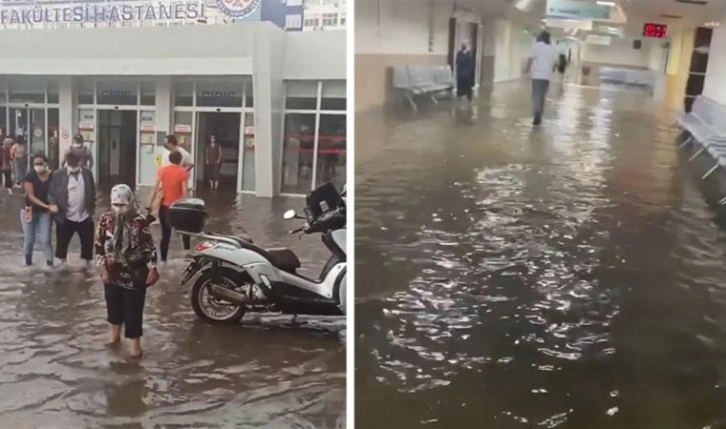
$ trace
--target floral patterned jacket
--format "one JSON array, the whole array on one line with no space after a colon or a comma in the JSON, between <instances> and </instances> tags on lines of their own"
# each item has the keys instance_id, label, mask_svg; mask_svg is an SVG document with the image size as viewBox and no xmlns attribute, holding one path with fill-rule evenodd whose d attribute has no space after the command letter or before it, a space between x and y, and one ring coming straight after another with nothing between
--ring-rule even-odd
<instances>
[{"instance_id":1,"label":"floral patterned jacket","mask_svg":"<svg viewBox=\"0 0 726 429\"><path fill-rule=\"evenodd\" d=\"M114 234L116 227L116 216L110 211L101 216L96 230L95 243L95 248L97 256L97 265L109 267L115 264L119 264L120 270L113 270L109 273L111 277L109 283L130 289L137 289L140 285L134 285L130 268L126 261L114 261ZM124 252L127 260L142 261L151 269L156 267L157 257L156 249L147 220L139 214L127 221L130 235L130 244Z\"/></svg>"}]
</instances>

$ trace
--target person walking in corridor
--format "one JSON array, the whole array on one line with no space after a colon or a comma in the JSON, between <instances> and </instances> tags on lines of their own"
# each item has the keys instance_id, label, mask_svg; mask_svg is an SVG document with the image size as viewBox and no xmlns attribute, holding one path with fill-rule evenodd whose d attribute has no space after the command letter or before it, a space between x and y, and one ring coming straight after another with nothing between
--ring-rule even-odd
<instances>
[{"instance_id":1,"label":"person walking in corridor","mask_svg":"<svg viewBox=\"0 0 726 429\"><path fill-rule=\"evenodd\" d=\"M37 153L31 157L33 168L22 180L25 193L25 201L24 208L20 210L21 223L24 235L24 248L25 266L31 266L33 262L33 252L36 239L40 241L46 260L46 265L51 268L54 262L51 241L52 220L51 215L57 211L57 206L51 204L49 198L49 187L51 179L51 171L48 167L48 159L43 153Z\"/></svg>"},{"instance_id":2,"label":"person walking in corridor","mask_svg":"<svg viewBox=\"0 0 726 429\"><path fill-rule=\"evenodd\" d=\"M158 212L158 216L162 229L162 236L160 245L161 261L166 263L167 259L171 235L171 227L168 220L168 211L170 205L179 200L187 197L188 193L188 182L189 174L187 168L181 166L182 160L182 154L178 151L170 153L169 157L171 164L160 169L154 189L150 195L149 200L149 210L151 211L159 192L161 192L161 203ZM185 250L190 248L190 237L184 234L182 238Z\"/></svg>"},{"instance_id":3,"label":"person walking in corridor","mask_svg":"<svg viewBox=\"0 0 726 429\"><path fill-rule=\"evenodd\" d=\"M13 183L13 167L12 152L11 148L13 143L11 138L5 138L0 147L0 173L3 183L4 188L6 188L8 193L12 195Z\"/></svg>"},{"instance_id":4,"label":"person walking in corridor","mask_svg":"<svg viewBox=\"0 0 726 429\"><path fill-rule=\"evenodd\" d=\"M531 75L532 98L533 104L533 125L540 125L542 120L546 98L550 83L559 59L557 48L551 44L550 34L543 30L533 47L531 55L527 62L526 73Z\"/></svg>"},{"instance_id":5,"label":"person walking in corridor","mask_svg":"<svg viewBox=\"0 0 726 429\"><path fill-rule=\"evenodd\" d=\"M470 49L469 44L466 40L461 43L461 48L456 55L456 68L457 98L465 97L468 101L468 106L471 110L473 95L473 88L475 84L475 62L473 54Z\"/></svg>"},{"instance_id":6,"label":"person walking in corridor","mask_svg":"<svg viewBox=\"0 0 726 429\"><path fill-rule=\"evenodd\" d=\"M78 154L72 151L66 155L66 167L54 172L51 181L49 191L49 201L59 207L55 217L57 227L56 232L56 256L62 263L66 262L69 244L74 234L78 234L81 244L81 258L88 263L93 259L93 239L94 229L93 216L96 205L96 190L95 181L90 170L80 166L81 161Z\"/></svg>"},{"instance_id":7,"label":"person walking in corridor","mask_svg":"<svg viewBox=\"0 0 726 429\"><path fill-rule=\"evenodd\" d=\"M222 148L216 140L216 136L212 134L209 139L209 143L206 149L205 160L205 172L208 176L210 188L214 190L218 189L220 172L223 158Z\"/></svg>"},{"instance_id":8,"label":"person walking in corridor","mask_svg":"<svg viewBox=\"0 0 726 429\"><path fill-rule=\"evenodd\" d=\"M110 328L110 344L119 344L123 326L125 338L130 339L130 355L134 358L140 358L142 354L140 342L143 332L143 313L145 302L146 288L155 284L159 278L156 266L157 260L156 248L150 231L148 219L140 215L134 194L130 187L122 184L114 186L111 192L111 210L101 216L96 232L95 246L100 274L104 287L104 294L107 307L107 318Z\"/></svg>"}]
</instances>

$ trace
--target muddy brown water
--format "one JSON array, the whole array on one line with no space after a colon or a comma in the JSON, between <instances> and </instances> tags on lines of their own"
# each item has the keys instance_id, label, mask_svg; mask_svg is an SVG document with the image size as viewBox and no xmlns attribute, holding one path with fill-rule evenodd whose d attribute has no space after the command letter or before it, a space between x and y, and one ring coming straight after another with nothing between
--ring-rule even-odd
<instances>
[{"instance_id":1,"label":"muddy brown water","mask_svg":"<svg viewBox=\"0 0 726 429\"><path fill-rule=\"evenodd\" d=\"M482 98L478 118L472 124L445 111L425 111L416 118L360 114L356 124L356 428L576 428L701 429L726 427L726 240L723 217L708 205L686 162L677 152L671 114L638 89L553 87L543 127L532 130L527 90L516 85L501 87Z\"/></svg>"},{"instance_id":2,"label":"muddy brown water","mask_svg":"<svg viewBox=\"0 0 726 429\"><path fill-rule=\"evenodd\" d=\"M345 322L333 320L294 322L288 317L246 317L244 323L232 326L210 325L195 318L189 303L189 287L180 287L179 280L186 263L179 236L173 236L170 264L160 267L161 282L148 290L142 344L145 355L139 364L128 361L124 352L106 349L107 331L102 286L94 270L85 268L78 258L79 246L76 236L66 269L22 268L22 235L20 227L19 198L4 196L0 197L0 222L3 232L0 242L0 422L0 427L84 428L216 427L295 428L339 428L345 426ZM209 204L212 217L208 228L219 233L238 233L243 226L259 245L289 247L298 252L307 276L316 277L329 254L317 235L299 239L286 233L297 224L281 218L287 208L302 209L303 198L260 199L246 196L236 205L232 195L220 191L215 195L201 195ZM40 252L35 251L36 263L44 260ZM158 241L160 227L153 227Z\"/></svg>"}]
</instances>

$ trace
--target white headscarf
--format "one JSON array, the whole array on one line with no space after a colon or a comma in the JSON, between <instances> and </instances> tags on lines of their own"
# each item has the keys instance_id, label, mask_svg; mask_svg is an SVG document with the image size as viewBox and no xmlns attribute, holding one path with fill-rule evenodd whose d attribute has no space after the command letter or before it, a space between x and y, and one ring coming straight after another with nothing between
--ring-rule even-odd
<instances>
[{"instance_id":1,"label":"white headscarf","mask_svg":"<svg viewBox=\"0 0 726 429\"><path fill-rule=\"evenodd\" d=\"M123 214L117 213L115 220L115 227L113 239L115 260L121 262L125 262L125 252L131 244L131 234L130 227L127 223L130 214L135 214L138 210L135 195L129 186L121 184L113 187L111 191L111 206L121 204L127 206L128 210Z\"/></svg>"}]
</instances>

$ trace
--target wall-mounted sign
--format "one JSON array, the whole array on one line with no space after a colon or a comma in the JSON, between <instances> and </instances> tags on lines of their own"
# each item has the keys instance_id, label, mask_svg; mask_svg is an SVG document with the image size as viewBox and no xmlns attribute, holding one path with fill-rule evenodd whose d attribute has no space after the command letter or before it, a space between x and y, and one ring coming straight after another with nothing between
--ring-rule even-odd
<instances>
[{"instance_id":1,"label":"wall-mounted sign","mask_svg":"<svg viewBox=\"0 0 726 429\"><path fill-rule=\"evenodd\" d=\"M574 0L547 0L546 11L546 17L566 19L579 19L610 20L612 8L607 6L599 5L593 2L586 2Z\"/></svg>"},{"instance_id":2,"label":"wall-mounted sign","mask_svg":"<svg viewBox=\"0 0 726 429\"><path fill-rule=\"evenodd\" d=\"M649 23L645 23L643 29L642 35L645 37L658 38L665 38L667 34L667 25L663 24Z\"/></svg>"},{"instance_id":3,"label":"wall-mounted sign","mask_svg":"<svg viewBox=\"0 0 726 429\"><path fill-rule=\"evenodd\" d=\"M197 83L197 105L211 107L242 107L243 91L243 83L240 79L239 81L202 82Z\"/></svg>"},{"instance_id":4,"label":"wall-mounted sign","mask_svg":"<svg viewBox=\"0 0 726 429\"><path fill-rule=\"evenodd\" d=\"M155 115L155 111L141 111L140 129L141 131L152 132L156 131ZM152 142L153 145L153 139Z\"/></svg>"},{"instance_id":5,"label":"wall-mounted sign","mask_svg":"<svg viewBox=\"0 0 726 429\"><path fill-rule=\"evenodd\" d=\"M176 133L191 133L192 131L192 127L191 125L181 124L175 124L174 131Z\"/></svg>"},{"instance_id":6,"label":"wall-mounted sign","mask_svg":"<svg viewBox=\"0 0 726 429\"><path fill-rule=\"evenodd\" d=\"M169 0L156 2L146 1L112 1L101 3L90 3L81 4L66 0L49 2L30 0L11 1L3 1L0 11L0 26L19 24L25 26L29 26L52 23L70 24L77 23L122 22L155 21L169 22L195 20L205 18L207 14L205 3L194 0L181 1L177 0Z\"/></svg>"},{"instance_id":7,"label":"wall-mounted sign","mask_svg":"<svg viewBox=\"0 0 726 429\"><path fill-rule=\"evenodd\" d=\"M78 126L79 130L95 130L95 111L91 109L80 109L79 112L79 124Z\"/></svg>"}]
</instances>

